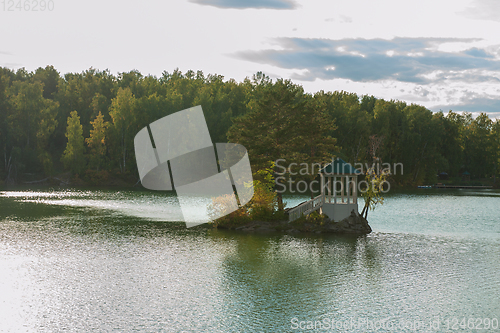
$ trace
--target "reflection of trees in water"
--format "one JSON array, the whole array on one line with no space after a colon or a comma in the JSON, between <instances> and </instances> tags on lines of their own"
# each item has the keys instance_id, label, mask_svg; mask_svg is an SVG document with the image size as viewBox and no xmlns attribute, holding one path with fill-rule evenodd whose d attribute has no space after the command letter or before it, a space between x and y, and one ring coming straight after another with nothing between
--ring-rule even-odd
<instances>
[{"instance_id":1,"label":"reflection of trees in water","mask_svg":"<svg viewBox=\"0 0 500 333\"><path fill-rule=\"evenodd\" d=\"M318 235L295 236L281 235L244 234L222 231L216 231L209 233L214 241L234 241L234 250L227 254L222 261L224 278L222 297L227 308L226 313L230 314L229 321L242 326L242 321L253 328L256 321L260 322L262 329L289 327L291 318L307 315L309 320L316 318L326 313L333 313L339 310L337 299L341 298L345 288L343 284L359 279L359 274L366 274L368 279L376 265L376 252L365 237Z\"/></svg>"}]
</instances>

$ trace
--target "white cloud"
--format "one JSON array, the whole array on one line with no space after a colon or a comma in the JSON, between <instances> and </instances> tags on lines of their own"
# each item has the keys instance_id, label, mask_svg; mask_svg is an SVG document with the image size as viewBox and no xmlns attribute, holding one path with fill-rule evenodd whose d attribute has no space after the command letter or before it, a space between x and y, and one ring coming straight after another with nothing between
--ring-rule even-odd
<instances>
[{"instance_id":1,"label":"white cloud","mask_svg":"<svg viewBox=\"0 0 500 333\"><path fill-rule=\"evenodd\" d=\"M470 18L481 20L485 20L500 21L500 2L497 0L475 0L463 11L459 11L460 14Z\"/></svg>"},{"instance_id":2,"label":"white cloud","mask_svg":"<svg viewBox=\"0 0 500 333\"><path fill-rule=\"evenodd\" d=\"M253 8L256 9L296 9L297 5L295 1L291 0L189 0L190 2L202 5L207 5L222 8L245 9Z\"/></svg>"},{"instance_id":3,"label":"white cloud","mask_svg":"<svg viewBox=\"0 0 500 333\"><path fill-rule=\"evenodd\" d=\"M161 75L164 70L201 70L205 73L215 73L240 81L260 70L273 77L291 78L311 92L322 90L346 90L388 99L404 97L409 103L421 101L427 106L461 102L459 93L467 90L491 97L500 95L497 64L500 59L500 25L497 1L445 0L423 0L416 2L393 0L365 1L283 0L193 0L167 1L145 0L139 4L129 1L74 0L55 2L54 11L39 13L14 12L1 14L0 31L9 31L2 35L0 64L13 68L24 66L29 70L52 65L62 73L83 71L88 68L109 69L113 73L128 71L135 68L145 74ZM430 91L426 96L415 89L419 85ZM456 14L470 7L469 14ZM233 55L249 49L238 57Z\"/></svg>"},{"instance_id":4,"label":"white cloud","mask_svg":"<svg viewBox=\"0 0 500 333\"><path fill-rule=\"evenodd\" d=\"M304 80L343 78L355 81L369 81L390 80L428 84L437 80L462 80L467 82L484 81L497 81L500 74L500 62L490 56L483 49L473 48L460 52L447 52L439 50L442 44L475 42L476 39L430 38L394 38L390 40L380 39L344 39L338 40L302 38L278 38L275 43L282 46L282 50L270 49L258 51L242 51L235 53L235 57L258 63L267 64L287 69L294 68L308 69L308 76L300 75L295 75L295 79ZM335 71L325 69L335 67Z\"/></svg>"}]
</instances>

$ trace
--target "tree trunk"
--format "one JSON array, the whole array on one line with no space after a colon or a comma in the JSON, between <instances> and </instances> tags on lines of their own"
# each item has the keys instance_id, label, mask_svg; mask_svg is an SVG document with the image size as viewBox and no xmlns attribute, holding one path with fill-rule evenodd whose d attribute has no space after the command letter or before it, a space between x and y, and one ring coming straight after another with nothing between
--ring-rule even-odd
<instances>
[{"instance_id":1,"label":"tree trunk","mask_svg":"<svg viewBox=\"0 0 500 333\"><path fill-rule=\"evenodd\" d=\"M278 209L279 211L283 211L284 209L282 194L278 192L277 194L278 204Z\"/></svg>"},{"instance_id":2,"label":"tree trunk","mask_svg":"<svg viewBox=\"0 0 500 333\"><path fill-rule=\"evenodd\" d=\"M367 201L364 206L362 211L360 215L366 219L368 211L369 205L369 201Z\"/></svg>"}]
</instances>

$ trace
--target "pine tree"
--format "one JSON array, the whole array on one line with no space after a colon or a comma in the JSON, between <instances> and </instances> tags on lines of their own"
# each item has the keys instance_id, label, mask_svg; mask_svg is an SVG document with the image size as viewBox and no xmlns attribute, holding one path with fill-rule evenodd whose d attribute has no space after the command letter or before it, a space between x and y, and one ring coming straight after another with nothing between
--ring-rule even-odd
<instances>
[{"instance_id":1,"label":"pine tree","mask_svg":"<svg viewBox=\"0 0 500 333\"><path fill-rule=\"evenodd\" d=\"M300 123L300 138L298 146L294 149L301 153L298 157L303 165L304 163L307 167L301 167L299 174L294 177L297 180L304 180L308 182L312 181L317 177L320 167L328 163L332 162L335 153L337 149L336 145L337 139L327 135L336 129L335 121L328 117L325 104L320 100L318 100L307 94L307 103L302 114L302 119ZM309 186L311 193L311 198L314 198L313 188ZM307 174L302 171L307 169Z\"/></svg>"},{"instance_id":2,"label":"pine tree","mask_svg":"<svg viewBox=\"0 0 500 333\"><path fill-rule=\"evenodd\" d=\"M242 144L248 149L252 164L257 170L264 168L270 161L274 162L277 159L290 157L293 142L297 140L300 117L300 112L304 109L305 101L302 97L303 93L302 87L294 85L288 80L279 80L274 84L268 83L255 87L259 90L262 90L260 99L251 101L249 106L250 110L243 116L234 120L233 124L228 133L228 138L230 142L236 142Z\"/></svg>"},{"instance_id":3,"label":"pine tree","mask_svg":"<svg viewBox=\"0 0 500 333\"><path fill-rule=\"evenodd\" d=\"M242 144L248 149L249 155L254 173L265 168L270 163L281 159L281 165L277 165L274 170L277 175L277 180L286 181L289 175L283 172L283 168L295 163L299 165L318 158L317 162L322 162L326 154L330 154L334 148L335 140L323 136L334 123L326 121L325 116L321 109L312 103L310 96L305 95L302 87L294 84L289 80L278 79L276 83L265 80L255 85L254 95L260 97L252 100L249 105L250 110L243 116L235 119L228 133L228 141ZM312 170L308 170L310 174L304 175L297 174L293 177L294 181L300 179L313 179ZM283 208L281 200L281 193L278 193L279 210Z\"/></svg>"}]
</instances>

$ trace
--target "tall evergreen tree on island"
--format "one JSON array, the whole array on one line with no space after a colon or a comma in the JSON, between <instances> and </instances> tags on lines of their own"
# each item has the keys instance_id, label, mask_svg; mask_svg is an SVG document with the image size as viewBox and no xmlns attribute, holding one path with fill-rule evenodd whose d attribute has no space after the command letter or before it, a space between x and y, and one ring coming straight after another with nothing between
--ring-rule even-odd
<instances>
[{"instance_id":1,"label":"tall evergreen tree on island","mask_svg":"<svg viewBox=\"0 0 500 333\"><path fill-rule=\"evenodd\" d=\"M250 110L244 115L233 120L233 124L228 132L228 141L242 144L247 148L254 173L267 167L270 163L280 159L284 160L281 166L275 165L275 174L286 179L290 176L288 171L283 175L283 167L287 168L292 163L306 163L317 157L321 159L325 153L331 153L335 142L322 136L331 122L325 121L325 117L311 100L311 96L305 95L302 87L294 84L289 80L278 79L274 84L269 80L262 79L255 84L253 94L260 97L255 99L251 99L248 106ZM281 193L278 193L279 210L283 209ZM293 180L299 179L295 176ZM297 175L298 177L307 175Z\"/></svg>"},{"instance_id":2,"label":"tall evergreen tree on island","mask_svg":"<svg viewBox=\"0 0 500 333\"><path fill-rule=\"evenodd\" d=\"M251 100L249 104L249 111L243 116L233 120L233 124L228 133L229 142L236 142L245 146L248 150L252 165L257 171L268 165L269 160L274 162L278 158L290 159L294 153L293 147L297 145L300 128L301 113L304 109L306 101L303 97L303 91L302 87L295 85L289 80L280 79L275 83L266 83L256 86L255 90L261 90L261 98L257 100Z\"/></svg>"},{"instance_id":3,"label":"tall evergreen tree on island","mask_svg":"<svg viewBox=\"0 0 500 333\"><path fill-rule=\"evenodd\" d=\"M299 173L294 176L295 181L304 180L309 183L309 188L312 199L315 191L320 191L319 187L315 189L311 186L311 182L316 178L321 167L328 163L332 162L334 155L338 149L336 145L337 139L328 135L338 127L335 124L335 120L329 117L327 111L324 101L320 99L314 98L310 95L306 95L307 102L302 113L302 119L300 122L300 134L297 148L299 152L296 159L300 160L299 169L294 172Z\"/></svg>"}]
</instances>

